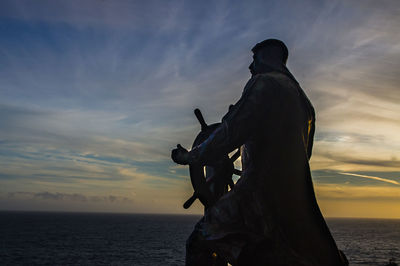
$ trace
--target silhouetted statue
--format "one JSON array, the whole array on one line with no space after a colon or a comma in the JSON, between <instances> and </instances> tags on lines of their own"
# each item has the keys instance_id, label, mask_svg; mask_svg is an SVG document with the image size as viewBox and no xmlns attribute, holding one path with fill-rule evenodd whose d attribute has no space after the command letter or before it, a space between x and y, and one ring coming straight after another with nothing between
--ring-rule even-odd
<instances>
[{"instance_id":1,"label":"silhouetted statue","mask_svg":"<svg viewBox=\"0 0 400 266\"><path fill-rule=\"evenodd\" d=\"M196 114L202 124L202 131L197 138L190 152L179 145L172 152L172 158L177 164L190 165L192 182L196 193L184 206L188 207L197 196L206 207L203 218L198 222L186 245L186 265L224 265L228 262L233 265L348 265L346 257L339 251L320 211L315 198L309 165L313 143L315 115L313 107L296 80L286 67L288 51L284 43L274 39L268 39L256 45L252 50L254 54L253 61L249 67L252 77L247 83L239 101L231 107L220 123L209 126L206 125L198 110ZM241 177L234 186L226 177L235 173L232 162L235 158L230 159L227 154L241 147L242 172ZM194 176L199 175L203 178L203 166L215 170L202 181ZM231 185L231 190L227 193L227 185Z\"/></svg>"}]
</instances>

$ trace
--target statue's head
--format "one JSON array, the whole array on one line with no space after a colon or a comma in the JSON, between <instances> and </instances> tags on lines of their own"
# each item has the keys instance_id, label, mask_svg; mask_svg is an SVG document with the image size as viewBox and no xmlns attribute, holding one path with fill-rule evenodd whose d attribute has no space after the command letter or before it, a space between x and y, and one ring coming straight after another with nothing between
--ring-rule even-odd
<instances>
[{"instance_id":1,"label":"statue's head","mask_svg":"<svg viewBox=\"0 0 400 266\"><path fill-rule=\"evenodd\" d=\"M286 46L282 41L275 39L268 39L256 44L252 49L253 54L253 61L250 65L249 68L252 75L269 72L276 70L281 71L287 67L285 67L288 56L288 50Z\"/></svg>"}]
</instances>

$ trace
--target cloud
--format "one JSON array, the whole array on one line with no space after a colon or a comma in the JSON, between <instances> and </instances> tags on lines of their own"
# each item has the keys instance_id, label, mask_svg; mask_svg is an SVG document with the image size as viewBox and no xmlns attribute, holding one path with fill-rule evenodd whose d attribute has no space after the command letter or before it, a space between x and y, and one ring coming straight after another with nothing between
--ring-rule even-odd
<instances>
[{"instance_id":1,"label":"cloud","mask_svg":"<svg viewBox=\"0 0 400 266\"><path fill-rule=\"evenodd\" d=\"M361 143L367 143L382 144L386 139L384 135L374 135L366 133L361 134L361 133L346 132L330 131L318 131L314 137L314 141L319 142L317 141L334 142L338 142Z\"/></svg>"},{"instance_id":2,"label":"cloud","mask_svg":"<svg viewBox=\"0 0 400 266\"><path fill-rule=\"evenodd\" d=\"M328 152L327 152L322 155L327 158L337 162L362 166L364 165L369 166L386 167L395 168L399 168L400 166L400 161L395 158L392 158L388 160L382 160L374 158L361 158L357 156L349 156L332 154Z\"/></svg>"},{"instance_id":3,"label":"cloud","mask_svg":"<svg viewBox=\"0 0 400 266\"><path fill-rule=\"evenodd\" d=\"M400 185L400 183L394 180L392 180L380 177L364 175L357 174L351 173L340 172L339 174L347 175L352 176L361 177L376 180L380 181L397 185Z\"/></svg>"},{"instance_id":4,"label":"cloud","mask_svg":"<svg viewBox=\"0 0 400 266\"><path fill-rule=\"evenodd\" d=\"M125 197L111 195L105 196L86 196L82 194L76 193L71 193L73 194L68 193L50 192L47 191L43 192L36 192L38 193L30 192L9 192L6 197L9 199L14 199L37 200L63 201L87 202L96 202L117 203L131 203L133 200L129 198Z\"/></svg>"},{"instance_id":5,"label":"cloud","mask_svg":"<svg viewBox=\"0 0 400 266\"><path fill-rule=\"evenodd\" d=\"M25 108L7 105L0 105L0 119L2 132L0 134L0 139L3 139L3 145L6 146L6 141L9 145L22 145L34 145L37 147L52 147L52 149L69 150L84 153L94 153L112 156L122 156L131 158L137 160L156 160L162 158L159 150L151 145L151 140L147 137L140 134L137 136L130 136L122 135L121 138L115 137L115 132L124 125L119 124L123 115L116 113L112 114L99 111L60 110L56 110L36 108ZM135 125L129 127L135 131ZM136 131L140 131L140 124Z\"/></svg>"},{"instance_id":6,"label":"cloud","mask_svg":"<svg viewBox=\"0 0 400 266\"><path fill-rule=\"evenodd\" d=\"M57 3L57 4L50 0L41 0L40 2L22 1L2 1L0 15L7 18L22 19L32 22L61 23L71 24L77 27L83 28L88 27L139 28L145 25L152 28L153 31L159 27L167 27L160 22L168 23L174 17L174 5L176 5L176 1L159 5L157 1L135 2L125 1L119 2L91 0L77 4L76 2L64 1ZM158 19L149 20L147 16Z\"/></svg>"},{"instance_id":7,"label":"cloud","mask_svg":"<svg viewBox=\"0 0 400 266\"><path fill-rule=\"evenodd\" d=\"M331 184L320 184L315 187L315 189L318 200L339 200L362 201L391 201L400 202L400 188L396 187L366 186L354 186Z\"/></svg>"},{"instance_id":8,"label":"cloud","mask_svg":"<svg viewBox=\"0 0 400 266\"><path fill-rule=\"evenodd\" d=\"M159 202L165 202L179 195L192 192L187 177L187 169L175 168L169 157L170 150L179 142L188 148L199 131L199 126L193 114L193 108L200 107L208 123L218 122L230 104L237 100L249 75L247 67L251 60L251 46L268 37L283 39L290 49L289 67L300 82L316 108L317 116L317 132L312 163L313 169L356 173L362 175L359 171L397 171L400 167L397 152L400 148L399 97L400 41L398 33L399 24L396 1L385 1L384 5L371 1L253 1L249 3L241 1L172 1L161 4L157 1L136 2L86 1L78 5L73 1L7 1L0 3L0 25L4 30L0 38L0 180L3 191L49 191L40 197L69 197L56 194L107 194L109 189L126 192L134 189L139 197L149 197L138 191L161 195ZM353 177L354 182L367 179Z\"/></svg>"}]
</instances>

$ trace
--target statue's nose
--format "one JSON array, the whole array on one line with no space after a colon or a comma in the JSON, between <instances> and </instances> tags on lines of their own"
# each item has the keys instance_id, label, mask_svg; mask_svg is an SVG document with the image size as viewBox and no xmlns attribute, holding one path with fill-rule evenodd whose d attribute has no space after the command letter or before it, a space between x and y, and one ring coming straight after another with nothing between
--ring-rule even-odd
<instances>
[{"instance_id":1,"label":"statue's nose","mask_svg":"<svg viewBox=\"0 0 400 266\"><path fill-rule=\"evenodd\" d=\"M254 70L254 61L248 66L250 67L248 67L251 73L253 74Z\"/></svg>"}]
</instances>

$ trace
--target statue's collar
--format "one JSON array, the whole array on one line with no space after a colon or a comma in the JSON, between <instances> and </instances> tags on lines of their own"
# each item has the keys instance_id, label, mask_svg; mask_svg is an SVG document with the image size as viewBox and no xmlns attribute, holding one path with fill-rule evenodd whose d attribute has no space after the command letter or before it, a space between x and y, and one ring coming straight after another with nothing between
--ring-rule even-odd
<instances>
[{"instance_id":1,"label":"statue's collar","mask_svg":"<svg viewBox=\"0 0 400 266\"><path fill-rule=\"evenodd\" d=\"M285 64L281 63L277 63L271 62L267 64L264 63L261 68L262 69L262 73L279 72L284 74L294 81L294 82L298 84L297 80L295 78L288 69Z\"/></svg>"}]
</instances>

